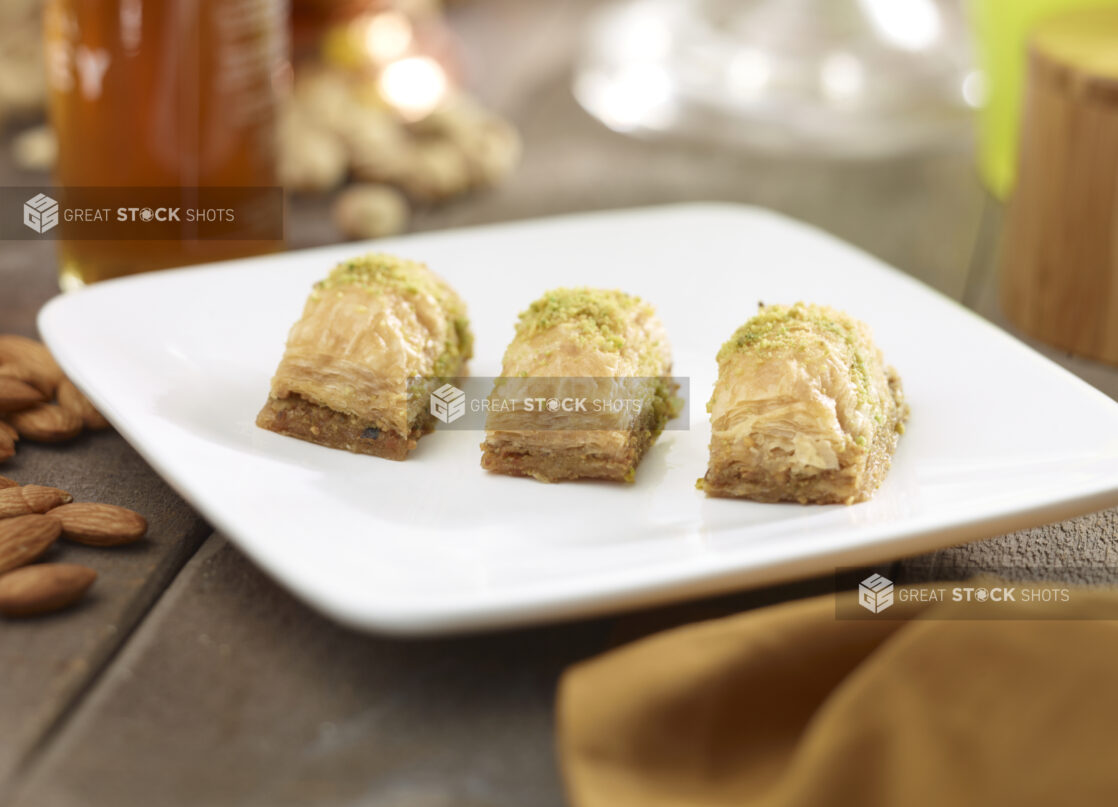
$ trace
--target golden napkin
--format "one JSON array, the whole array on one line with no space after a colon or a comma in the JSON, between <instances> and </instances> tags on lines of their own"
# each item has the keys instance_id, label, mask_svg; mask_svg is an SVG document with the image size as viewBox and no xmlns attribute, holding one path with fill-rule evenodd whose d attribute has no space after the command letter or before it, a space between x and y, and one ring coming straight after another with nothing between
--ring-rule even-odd
<instances>
[{"instance_id":1,"label":"golden napkin","mask_svg":"<svg viewBox=\"0 0 1118 807\"><path fill-rule=\"evenodd\" d=\"M1118 592L1072 588L1070 601L1039 608L1007 603L982 612L972 603L897 603L889 611L859 619L838 619L834 595L812 598L664 632L572 667L561 681L558 705L559 751L568 794L573 807L783 807L935 805L1118 805L1118 622L1099 618L1118 618ZM1003 619L973 619L994 612Z\"/></svg>"}]
</instances>

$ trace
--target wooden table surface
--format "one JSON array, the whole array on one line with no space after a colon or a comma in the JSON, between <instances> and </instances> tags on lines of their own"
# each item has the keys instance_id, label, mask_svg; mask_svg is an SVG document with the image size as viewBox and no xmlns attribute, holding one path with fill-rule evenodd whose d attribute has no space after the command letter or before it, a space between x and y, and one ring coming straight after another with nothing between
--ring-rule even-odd
<instances>
[{"instance_id":1,"label":"wooden table surface","mask_svg":"<svg viewBox=\"0 0 1118 807\"><path fill-rule=\"evenodd\" d=\"M355 634L320 617L270 581L175 495L117 434L104 431L58 447L24 446L2 472L21 481L55 484L82 499L122 503L149 516L150 540L112 553L67 547L67 558L91 564L102 573L93 596L76 610L42 620L0 622L0 803L24 806L304 804L436 807L486 805L545 807L564 803L554 760L552 705L556 678L568 664L659 628L829 590L831 580L812 580L614 617L482 636L408 641ZM875 161L846 161L715 150L693 145L636 141L608 132L579 109L569 93L571 57L586 4L488 0L458 8L452 20L466 42L467 62L482 97L518 122L526 141L525 163L500 190L418 215L413 228L423 230L576 211L692 200L727 200L763 205L827 229L999 322L993 292L993 269L1001 213L979 185L966 147ZM1118 544L1118 509L1110 511L890 564L893 579L958 579L983 572L1113 582ZM34 333L35 312L57 289L51 243L24 240L0 246L0 332ZM291 246L309 246L334 240L324 200L296 200L290 219ZM1042 350L1107 393L1118 398L1118 370ZM1 184L32 184L43 180L0 163Z\"/></svg>"}]
</instances>

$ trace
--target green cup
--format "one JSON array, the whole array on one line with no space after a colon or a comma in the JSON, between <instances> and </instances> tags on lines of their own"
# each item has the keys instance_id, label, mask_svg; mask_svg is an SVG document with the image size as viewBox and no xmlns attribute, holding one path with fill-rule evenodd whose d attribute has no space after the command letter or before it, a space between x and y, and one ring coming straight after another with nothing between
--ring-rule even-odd
<instances>
[{"instance_id":1,"label":"green cup","mask_svg":"<svg viewBox=\"0 0 1118 807\"><path fill-rule=\"evenodd\" d=\"M1118 6L1118 0L968 0L968 9L978 53L979 64L985 80L985 102L979 113L978 154L979 170L983 181L991 192L1000 199L1006 198L1012 189L1016 173L1018 136L1023 101L1028 38L1034 26L1042 19L1070 10L1095 7Z\"/></svg>"}]
</instances>

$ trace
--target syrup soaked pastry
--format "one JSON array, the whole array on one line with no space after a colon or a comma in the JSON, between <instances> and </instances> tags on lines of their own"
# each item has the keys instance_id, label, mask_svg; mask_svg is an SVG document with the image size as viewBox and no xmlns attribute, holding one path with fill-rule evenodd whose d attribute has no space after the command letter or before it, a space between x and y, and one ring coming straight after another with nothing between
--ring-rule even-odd
<instances>
[{"instance_id":1,"label":"syrup soaked pastry","mask_svg":"<svg viewBox=\"0 0 1118 807\"><path fill-rule=\"evenodd\" d=\"M853 503L869 499L884 479L908 415L899 376L885 364L866 324L827 306L798 303L792 306L762 305L757 315L740 327L718 353L719 376L708 406L712 430L708 471L698 484L709 496L745 498L766 502Z\"/></svg>"},{"instance_id":2,"label":"syrup soaked pastry","mask_svg":"<svg viewBox=\"0 0 1118 807\"><path fill-rule=\"evenodd\" d=\"M529 477L548 482L586 478L633 481L640 460L671 418L679 413L678 386L671 379L671 352L666 333L652 306L637 297L616 291L580 288L550 290L520 315L515 336L504 354L501 377L495 382L492 402L537 402L531 410L492 408L487 418L482 467L494 472Z\"/></svg>"},{"instance_id":3,"label":"syrup soaked pastry","mask_svg":"<svg viewBox=\"0 0 1118 807\"><path fill-rule=\"evenodd\" d=\"M270 395L256 421L259 427L325 446L402 461L416 447L418 438L432 429L434 420L429 411L430 393L441 384L464 375L466 362L472 354L472 338L463 302L449 286L424 264L383 254L371 254L341 263L323 280L315 284L300 319L289 332L285 353L272 380Z\"/></svg>"}]
</instances>

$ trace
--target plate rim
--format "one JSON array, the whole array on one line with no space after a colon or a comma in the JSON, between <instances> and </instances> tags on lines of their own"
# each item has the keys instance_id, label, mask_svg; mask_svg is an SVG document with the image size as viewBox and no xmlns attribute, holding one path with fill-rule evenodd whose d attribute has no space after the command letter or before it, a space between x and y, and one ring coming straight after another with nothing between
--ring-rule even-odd
<instances>
[{"instance_id":1,"label":"plate rim","mask_svg":"<svg viewBox=\"0 0 1118 807\"><path fill-rule=\"evenodd\" d=\"M497 600L453 604L441 607L394 609L387 603L374 609L354 610L290 573L251 540L243 540L203 496L194 497L176 473L155 456L110 403L93 388L59 333L61 320L75 300L116 291L123 285L162 284L169 278L284 259L297 262L302 255L384 248L384 240L334 244L191 266L114 279L75 292L54 296L38 313L37 322L42 337L66 373L155 472L221 535L300 599L339 622L358 629L402 636L430 636L503 629L583 618L817 576L820 568L868 565L1053 522L1118 505L1118 461L1115 472L1070 496L1063 487L1025 507L1005 505L987 510L978 519L961 513L921 529L919 521L867 543L742 567L732 566L733 554L719 554L720 568L702 568L685 578L663 578L658 566L651 567L652 577L591 594L539 597L512 607ZM1012 350L1022 351L1049 373L1054 369L1084 392L1118 408L1118 403L1078 376L951 297L892 266L864 250L810 224L763 207L729 202L691 202L564 214L413 233L391 239L393 244L445 234L484 233L538 226L572 224L609 217L631 217L635 215L713 212L766 218L808 234L910 284L952 306Z\"/></svg>"}]
</instances>

